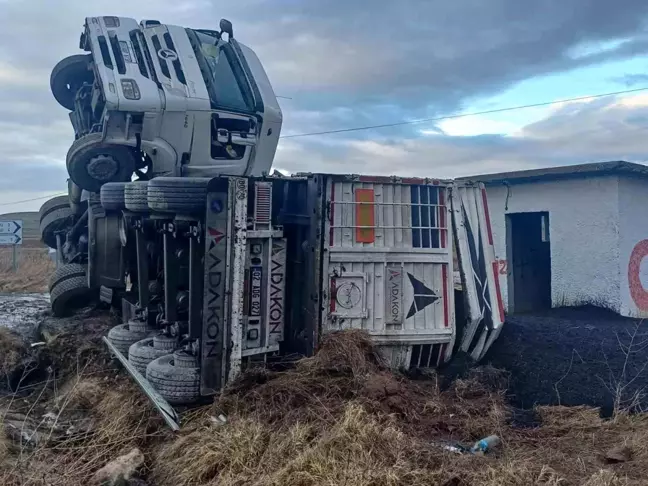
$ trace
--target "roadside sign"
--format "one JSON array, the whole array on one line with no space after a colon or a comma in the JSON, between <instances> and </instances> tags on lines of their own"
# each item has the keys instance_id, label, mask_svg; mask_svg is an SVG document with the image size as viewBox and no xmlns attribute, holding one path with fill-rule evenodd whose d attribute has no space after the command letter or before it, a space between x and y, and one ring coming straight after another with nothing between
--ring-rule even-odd
<instances>
[{"instance_id":1,"label":"roadside sign","mask_svg":"<svg viewBox=\"0 0 648 486\"><path fill-rule=\"evenodd\" d=\"M16 235L0 234L0 245L14 245L21 244L23 239Z\"/></svg>"},{"instance_id":2,"label":"roadside sign","mask_svg":"<svg viewBox=\"0 0 648 486\"><path fill-rule=\"evenodd\" d=\"M5 220L0 222L0 245L18 245L22 244L23 228L23 220Z\"/></svg>"}]
</instances>

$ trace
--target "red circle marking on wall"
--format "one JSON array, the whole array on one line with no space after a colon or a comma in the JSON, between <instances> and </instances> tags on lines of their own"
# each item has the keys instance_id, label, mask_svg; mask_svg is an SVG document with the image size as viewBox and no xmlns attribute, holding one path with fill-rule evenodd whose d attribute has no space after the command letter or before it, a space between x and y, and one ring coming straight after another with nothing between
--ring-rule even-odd
<instances>
[{"instance_id":1,"label":"red circle marking on wall","mask_svg":"<svg viewBox=\"0 0 648 486\"><path fill-rule=\"evenodd\" d=\"M628 267L628 278L630 293L633 300L640 310L648 310L648 291L646 290L641 282L640 275L640 269L641 263L644 257L648 256L648 240L643 240L636 244L632 251Z\"/></svg>"}]
</instances>

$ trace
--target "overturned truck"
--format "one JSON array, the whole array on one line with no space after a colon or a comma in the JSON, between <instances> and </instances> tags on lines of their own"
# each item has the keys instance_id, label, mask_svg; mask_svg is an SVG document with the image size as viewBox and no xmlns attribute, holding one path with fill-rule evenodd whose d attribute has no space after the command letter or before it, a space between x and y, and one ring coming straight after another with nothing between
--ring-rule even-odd
<instances>
[{"instance_id":1,"label":"overturned truck","mask_svg":"<svg viewBox=\"0 0 648 486\"><path fill-rule=\"evenodd\" d=\"M116 228L114 233L104 230L104 241L95 243L99 258L90 258L87 265L90 277L98 273L101 299L114 303L118 297L123 304L124 323L112 329L106 339L111 350L158 403L189 403L216 393L246 367L289 353L313 354L322 333L351 328L367 330L394 368L430 367L447 363L458 350L478 361L498 335L503 321L484 189L475 185L441 181L343 175L305 174L292 177L243 178L223 176L210 179L161 177L146 181L104 184L99 202L90 201L90 212L97 225ZM461 289L455 290L453 260L457 260Z\"/></svg>"},{"instance_id":2,"label":"overturned truck","mask_svg":"<svg viewBox=\"0 0 648 486\"><path fill-rule=\"evenodd\" d=\"M280 128L281 113L261 65L251 51L236 46L229 22L221 21L221 32L198 30L209 49L192 46L190 30L114 17L88 18L80 45L91 52L84 67L54 69L52 88L59 102L70 109L77 140L68 155L69 196L46 202L40 214L44 242L57 249L59 265L50 285L53 312L61 315L92 294L122 309L123 322L105 336L106 345L154 402L174 429L179 424L172 405L193 403L214 395L246 368L291 355L312 355L322 334L343 329L365 329L393 368L435 367L449 362L458 352L479 361L499 334L504 316L498 284L486 195L481 185L431 179L355 175L301 174L289 177L264 175L271 166ZM215 148L210 153L180 152L176 140L160 161L161 140L151 130L152 114L133 112L135 105L108 104L110 80L128 67L157 80L184 72L184 97L192 97L187 78L200 53L215 56L220 48L223 59L219 66L195 70L195 84L212 85L214 95L197 114L184 108L181 121L191 116L193 135L179 139L195 145L200 122L207 122L209 135L203 141ZM229 78L250 98L246 108L227 106L218 95ZM154 128L178 115L168 105L156 108ZM124 95L144 97L142 87L134 79L122 85ZM230 62L232 77L208 74ZM77 120L94 115L94 129L84 132L92 123ZM158 94L169 88L152 83L151 88ZM155 38L165 40L166 47L156 50ZM118 28L127 27L122 40Z\"/></svg>"}]
</instances>

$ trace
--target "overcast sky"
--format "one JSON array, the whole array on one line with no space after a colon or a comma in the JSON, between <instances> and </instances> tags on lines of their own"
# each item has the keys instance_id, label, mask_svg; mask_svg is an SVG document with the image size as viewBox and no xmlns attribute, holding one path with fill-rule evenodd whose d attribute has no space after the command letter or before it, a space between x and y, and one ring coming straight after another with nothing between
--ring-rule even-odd
<instances>
[{"instance_id":1,"label":"overcast sky","mask_svg":"<svg viewBox=\"0 0 648 486\"><path fill-rule=\"evenodd\" d=\"M546 0L533 2L516 0L363 0L154 0L93 0L0 0L0 213L38 208L42 201L10 205L6 203L65 191L65 154L74 136L65 110L55 103L49 91L49 72L60 58L77 53L78 39L86 15L114 15L153 19L198 28L217 28L221 16L232 20L237 38L257 51L278 94L293 99L280 99L284 112L283 135L288 135L472 112L648 86L648 3L644 0ZM289 171L354 172L450 177L500 171L618 159L642 162L647 160L648 96L647 92L495 114L340 134L283 139L280 144L274 166Z\"/></svg>"}]
</instances>

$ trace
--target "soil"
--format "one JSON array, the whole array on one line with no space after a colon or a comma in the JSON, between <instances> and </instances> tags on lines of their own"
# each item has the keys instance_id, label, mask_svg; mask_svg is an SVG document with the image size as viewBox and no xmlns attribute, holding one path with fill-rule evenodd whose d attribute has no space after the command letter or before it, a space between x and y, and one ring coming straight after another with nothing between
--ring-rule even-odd
<instances>
[{"instance_id":1,"label":"soil","mask_svg":"<svg viewBox=\"0 0 648 486\"><path fill-rule=\"evenodd\" d=\"M648 461L648 416L617 414L612 421L599 419L599 410L582 407L541 407L524 416L509 407L504 398L507 375L489 366L476 367L441 390L439 377L433 372L414 380L387 370L368 336L357 330L327 335L315 357L301 359L285 370L251 369L229 386L214 404L181 412L182 432L173 435L127 374L112 367L100 337L117 321L103 310L88 308L68 319L40 318L38 329L46 344L35 348L34 360L51 371L37 383L29 383L24 393L0 394L0 440L0 484L11 486L64 486L88 483L93 474L118 457L136 448L144 455L145 465L138 471L139 479L126 483L168 486L255 484L259 486L341 484L360 486L430 485L481 486L510 486L543 485L636 486L644 483ZM449 452L496 433L503 442L482 456ZM562 319L563 327L584 327L578 319ZM502 340L510 348L518 346L507 333ZM536 365L527 359L521 365Z\"/></svg>"},{"instance_id":2,"label":"soil","mask_svg":"<svg viewBox=\"0 0 648 486\"><path fill-rule=\"evenodd\" d=\"M509 398L513 406L528 409L536 405L588 405L602 408L603 415L608 416L612 413L616 398L618 408L636 410L648 410L648 398L645 393L648 382L648 323L623 317L606 310L593 307L555 309L531 315L509 316L500 336L491 349L485 361L495 367L510 371Z\"/></svg>"},{"instance_id":3,"label":"soil","mask_svg":"<svg viewBox=\"0 0 648 486\"><path fill-rule=\"evenodd\" d=\"M27 340L32 340L35 336L35 330L37 325L50 309L49 295L42 293L0 293L0 326L7 328L18 333Z\"/></svg>"}]
</instances>

